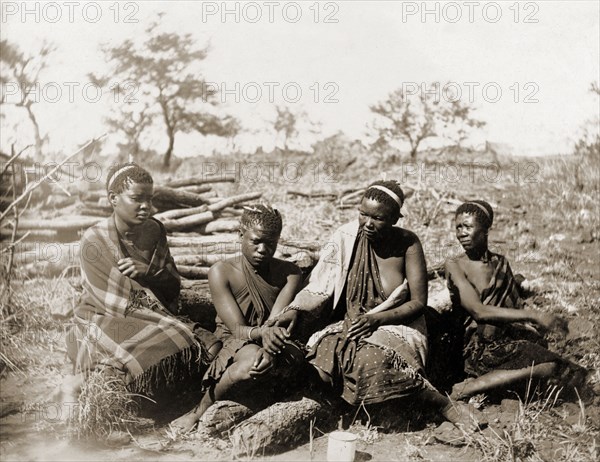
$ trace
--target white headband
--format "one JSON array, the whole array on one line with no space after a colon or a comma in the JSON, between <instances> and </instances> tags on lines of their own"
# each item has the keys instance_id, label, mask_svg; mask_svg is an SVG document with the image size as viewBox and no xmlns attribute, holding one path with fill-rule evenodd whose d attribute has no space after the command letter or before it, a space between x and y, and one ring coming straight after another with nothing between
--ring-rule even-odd
<instances>
[{"instance_id":1,"label":"white headband","mask_svg":"<svg viewBox=\"0 0 600 462\"><path fill-rule=\"evenodd\" d=\"M402 202L398 195L396 194L391 190L383 186L379 185L373 185L368 188L371 189L377 189L385 193L390 197L398 204L399 210L399 212L402 207Z\"/></svg>"},{"instance_id":2,"label":"white headband","mask_svg":"<svg viewBox=\"0 0 600 462\"><path fill-rule=\"evenodd\" d=\"M113 183L119 175L125 171L136 167L133 165L127 165L119 169L111 176L109 181L108 184L107 189L111 190L110 189Z\"/></svg>"},{"instance_id":3,"label":"white headband","mask_svg":"<svg viewBox=\"0 0 600 462\"><path fill-rule=\"evenodd\" d=\"M482 210L487 217L487 218L491 220L491 217L489 211L482 205L476 202L469 201L465 203L477 206L478 208Z\"/></svg>"}]
</instances>

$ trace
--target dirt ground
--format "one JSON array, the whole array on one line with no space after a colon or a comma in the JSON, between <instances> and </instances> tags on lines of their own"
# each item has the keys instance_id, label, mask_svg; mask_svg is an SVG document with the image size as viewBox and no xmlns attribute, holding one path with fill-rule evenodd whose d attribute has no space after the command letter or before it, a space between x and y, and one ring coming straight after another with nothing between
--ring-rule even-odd
<instances>
[{"instance_id":1,"label":"dirt ground","mask_svg":"<svg viewBox=\"0 0 600 462\"><path fill-rule=\"evenodd\" d=\"M356 461L475 461L532 460L589 461L598 460L600 416L600 345L598 341L600 322L600 235L598 224L598 170L576 174L582 167L567 163L553 164L549 161L542 165L536 183L474 181L465 185L437 185L442 199L431 198L426 192L417 192L407 199L406 226L422 237L430 267L444 260L449 243L453 243L452 212L457 200L485 198L494 203L496 218L490 240L497 250L508 256L514 269L535 283L535 293L527 302L536 308L560 314L568 320L570 329L567 337L550 337L552 348L587 368L589 372L587 387L580 400L565 402L550 391L543 400L522 403L514 398L493 405L479 397L491 426L484 433L471 438L435 421L415 431L399 426L384 430L374 422L356 422L350 430L359 434ZM66 427L57 421L58 413L68 412L43 403L70 368L65 354L63 321L52 318L51 313L61 312L75 303L77 293L72 280L14 280L15 301L28 307L23 321L2 324L2 367L0 377L0 460L232 460L232 443L226 439L207 439L199 435L172 439L164 426L149 428L129 436L102 443L74 439ZM326 236L337 226L354 215L354 210L339 210L326 201L289 198L282 200L279 185L270 185L264 192L268 200L276 201L286 220L284 230L290 238L307 238L307 234ZM254 454L253 459L281 461L326 460L327 434L321 434L317 422L312 441L278 454ZM364 185L365 181L359 170L344 177L344 185ZM335 190L338 185L307 185L308 190ZM238 192L251 189L251 185L234 185Z\"/></svg>"}]
</instances>

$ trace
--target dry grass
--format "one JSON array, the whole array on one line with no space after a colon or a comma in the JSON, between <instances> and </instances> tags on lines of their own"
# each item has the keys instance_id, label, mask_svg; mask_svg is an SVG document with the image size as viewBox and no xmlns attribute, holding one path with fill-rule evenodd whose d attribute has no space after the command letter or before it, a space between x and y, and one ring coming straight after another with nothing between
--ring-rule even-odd
<instances>
[{"instance_id":1,"label":"dry grass","mask_svg":"<svg viewBox=\"0 0 600 462\"><path fill-rule=\"evenodd\" d=\"M467 445L479 449L483 462L512 461L541 461L550 460L560 462L576 461L581 462L590 462L598 460L597 440L598 436L598 425L587 417L584 404L579 400L580 412L576 421L560 414L555 407L559 398L559 389L549 389L546 394L538 399L524 402L520 401L511 425L502 430L495 429L495 422L491 422L488 429L480 433L462 433Z\"/></svg>"},{"instance_id":2,"label":"dry grass","mask_svg":"<svg viewBox=\"0 0 600 462\"><path fill-rule=\"evenodd\" d=\"M29 373L40 368L49 367L47 353L54 353L65 354L66 346L64 333L66 327L64 323L52 316L52 312L62 308L71 309L75 305L78 295L76 289L71 285L75 282L64 278L40 279L13 280L10 289L0 307L0 376L6 372Z\"/></svg>"},{"instance_id":3,"label":"dry grass","mask_svg":"<svg viewBox=\"0 0 600 462\"><path fill-rule=\"evenodd\" d=\"M514 270L536 280L541 288L529 303L540 309L556 313L594 326L595 332L600 331L600 269L597 263L599 255L600 201L598 162L590 157L523 160L535 163L537 167L533 183L514 182L515 161L503 167L503 181L491 183L476 171L472 180L462 184L445 183L431 176L425 177L416 192L406 200L402 225L414 231L422 238L429 265L441 263L456 247L451 220L458 200L484 198L495 204L496 218L491 238L510 259ZM484 461L527 460L598 461L598 425L582 403L580 418L574 423L561 415L555 404L556 392L545 399L521 403L511 425L501 431L467 436L470 447L478 449ZM50 311L57 306L75 306L77 292L67 279L13 280L10 304L3 304L0 313L0 367L4 372L38 374L49 368L43 352L64 352L64 324L52 318ZM257 183L242 177L239 182L215 185L220 196L256 190L263 191L265 200L277 206L284 216L284 238L324 242L336 226L356 216L355 209L339 209L334 203L319 199L298 198L286 194L287 190L310 192L337 191L363 187L386 171L391 179L401 167L392 161L367 169L360 160L328 182L314 175L314 169L305 168L305 174L292 183L279 174L268 181ZM130 427L133 421L133 399L118 383L96 379L85 386L76 434L101 436ZM569 342L554 338L551 347L590 369L589 385L600 390L600 346L597 335L573 337ZM403 454L408 458L422 458L419 444L410 443ZM365 441L376 444L377 431L368 425L362 429ZM188 176L197 169L192 160L177 176ZM588 408L596 409L600 401L597 394L589 399ZM544 440L553 442L551 454L544 447ZM306 158L303 165L315 164L316 159Z\"/></svg>"},{"instance_id":4,"label":"dry grass","mask_svg":"<svg viewBox=\"0 0 600 462\"><path fill-rule=\"evenodd\" d=\"M134 430L147 421L137 417L138 403L135 396L130 393L121 379L111 375L103 370L95 370L87 377L83 385L78 401L77 411L72 414L73 419L69 422L71 431L78 438L87 438L91 437L102 440L119 433L124 433Z\"/></svg>"}]
</instances>

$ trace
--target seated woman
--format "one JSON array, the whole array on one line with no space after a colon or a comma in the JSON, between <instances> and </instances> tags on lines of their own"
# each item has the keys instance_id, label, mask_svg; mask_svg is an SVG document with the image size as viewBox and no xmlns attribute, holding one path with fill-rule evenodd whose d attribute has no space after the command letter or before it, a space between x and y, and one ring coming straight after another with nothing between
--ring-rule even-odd
<instances>
[{"instance_id":1,"label":"seated woman","mask_svg":"<svg viewBox=\"0 0 600 462\"><path fill-rule=\"evenodd\" d=\"M400 211L404 200L403 191L395 181L378 181L368 187L361 200L358 219L342 226L334 233L332 241L323 248L321 258L311 274L308 284L296 297L277 321L277 325L286 325L290 329L297 323L301 331L312 330L307 326L318 320L328 323L342 318L313 335L309 341L310 352L307 357L323 381L332 385L350 405L379 403L391 399L405 397L417 397L433 405L451 422L473 430L481 422L474 408L453 403L430 385L423 372L427 350L426 330L423 311L427 301L427 274L423 249L417 236L412 232L394 225L402 215Z\"/></svg>"},{"instance_id":2,"label":"seated woman","mask_svg":"<svg viewBox=\"0 0 600 462\"><path fill-rule=\"evenodd\" d=\"M199 368L198 355L206 365L218 352L221 345L213 334L190 323L183 322L176 317L180 287L180 278L168 248L165 227L150 216L153 191L153 180L150 174L134 162L115 166L108 171L107 185L108 199L114 211L111 216L88 229L81 238L80 255L84 290L79 304L74 310L74 325L67 338L68 354L74 363L76 375L61 390L72 399L79 391L85 375L96 368L122 378L131 391L137 393L152 393L152 384L160 382L168 385L185 373Z\"/></svg>"},{"instance_id":3,"label":"seated woman","mask_svg":"<svg viewBox=\"0 0 600 462\"><path fill-rule=\"evenodd\" d=\"M488 247L488 231L492 224L494 215L491 206L485 201L477 200L464 203L457 208L455 216L456 236L465 252L457 257L448 259L445 264L447 281L451 296L454 312L464 329L463 335L464 341L463 348L464 370L470 378L453 386L451 398L462 399L495 389L505 389L512 385L525 382L529 379L569 378L570 385L577 385L585 376L584 369L547 350L547 343L530 322L545 330L561 326L561 319L551 314L522 308L517 282L513 276L509 263L504 256L491 252Z\"/></svg>"},{"instance_id":4,"label":"seated woman","mask_svg":"<svg viewBox=\"0 0 600 462\"><path fill-rule=\"evenodd\" d=\"M199 404L193 410L172 422L172 426L182 431L190 431L207 409L217 400L225 399L234 389L239 392L241 388L247 389L249 385L273 378L269 370L288 368L303 359L302 351L291 343L287 329L266 324L289 304L299 289L302 281L302 273L296 265L274 257L282 227L282 217L276 209L262 205L245 207L240 223L241 257L235 257L216 263L211 267L208 277L211 294L218 316L216 334L223 341L223 347L204 377L203 382L204 396Z\"/></svg>"}]
</instances>

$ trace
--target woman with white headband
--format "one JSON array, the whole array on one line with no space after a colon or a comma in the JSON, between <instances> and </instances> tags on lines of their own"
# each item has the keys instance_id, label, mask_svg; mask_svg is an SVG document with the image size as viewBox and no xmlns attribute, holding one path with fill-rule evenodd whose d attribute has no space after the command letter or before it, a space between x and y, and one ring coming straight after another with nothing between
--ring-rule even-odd
<instances>
[{"instance_id":1,"label":"woman with white headband","mask_svg":"<svg viewBox=\"0 0 600 462\"><path fill-rule=\"evenodd\" d=\"M212 333L177 317L180 288L180 278L168 247L166 231L162 223L150 216L153 191L153 180L150 173L135 163L114 165L108 172L106 187L109 202L113 210L111 216L85 231L81 241L81 266L84 290L79 303L74 312L73 325L67 338L67 352L74 365L75 376L66 381L60 393L74 400L85 377L93 370L102 371L106 376L120 378L131 392L149 394L156 392L156 384L173 385L192 371L200 373L200 361L207 366L222 346Z\"/></svg>"},{"instance_id":2,"label":"woman with white headband","mask_svg":"<svg viewBox=\"0 0 600 462\"><path fill-rule=\"evenodd\" d=\"M413 232L394 225L400 217L405 194L395 181L378 181L368 187L361 200L358 219L341 226L334 234L331 242L325 245L318 263L311 274L307 285L279 317L277 322L291 330L297 322L300 337L306 338L308 333L315 332L308 341L309 352L307 358L317 371L322 381L328 384L350 405L372 404L403 397L416 397L438 409L443 416L456 425L473 430L483 423L478 412L472 407L452 402L429 383L424 374L424 369L427 352L427 339L423 312L427 302L427 273L423 249L417 236Z\"/></svg>"}]
</instances>

